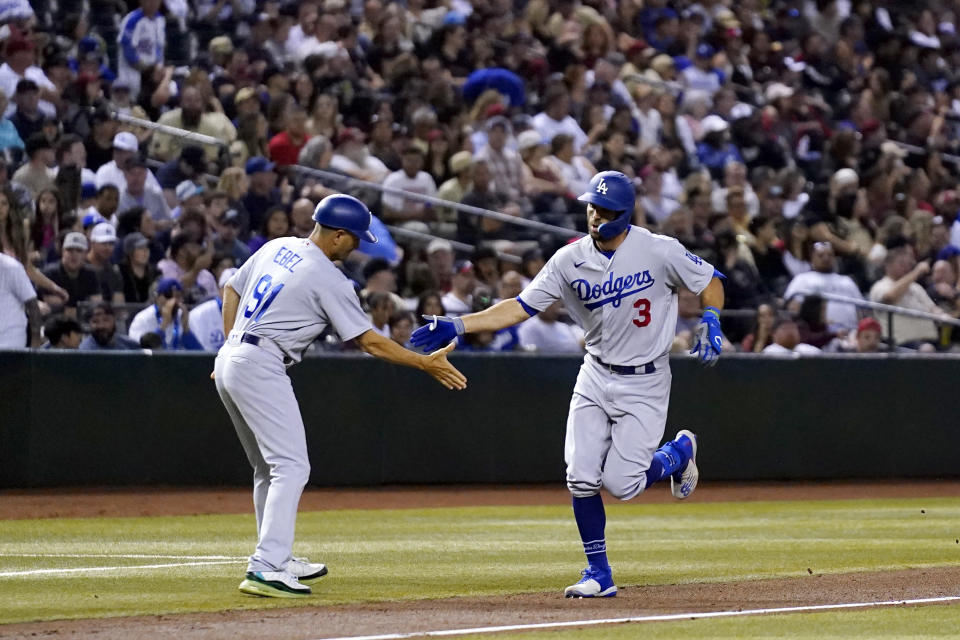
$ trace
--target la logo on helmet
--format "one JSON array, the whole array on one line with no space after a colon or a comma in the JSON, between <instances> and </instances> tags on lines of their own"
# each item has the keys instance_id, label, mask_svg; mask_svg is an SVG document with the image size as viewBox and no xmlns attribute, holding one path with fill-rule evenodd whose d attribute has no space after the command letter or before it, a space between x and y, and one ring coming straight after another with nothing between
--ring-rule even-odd
<instances>
[{"instance_id":1,"label":"la logo on helmet","mask_svg":"<svg viewBox=\"0 0 960 640\"><path fill-rule=\"evenodd\" d=\"M605 195L607 194L608 187L607 186L604 179L601 179L596 188L596 191L601 193Z\"/></svg>"}]
</instances>

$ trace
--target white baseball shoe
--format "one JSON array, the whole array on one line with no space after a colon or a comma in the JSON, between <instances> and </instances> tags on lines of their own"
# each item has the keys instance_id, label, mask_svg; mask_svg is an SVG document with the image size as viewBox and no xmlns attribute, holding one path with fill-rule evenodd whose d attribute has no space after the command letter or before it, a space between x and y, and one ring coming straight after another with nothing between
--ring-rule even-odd
<instances>
[{"instance_id":1,"label":"white baseball shoe","mask_svg":"<svg viewBox=\"0 0 960 640\"><path fill-rule=\"evenodd\" d=\"M699 477L699 472L696 464L697 444L697 438L695 434L688 430L684 429L677 433L674 441L681 446L686 446L682 438L689 442L690 450L690 456L687 465L681 470L671 475L671 491L673 496L678 499L684 499L689 497L694 491L698 483Z\"/></svg>"},{"instance_id":2,"label":"white baseball shoe","mask_svg":"<svg viewBox=\"0 0 960 640\"><path fill-rule=\"evenodd\" d=\"M617 595L617 588L612 579L612 569L604 570L591 566L589 566L581 572L582 577L578 582L565 588L564 593L565 597L572 598L613 597Z\"/></svg>"},{"instance_id":3,"label":"white baseball shoe","mask_svg":"<svg viewBox=\"0 0 960 640\"><path fill-rule=\"evenodd\" d=\"M293 557L288 563L285 570L297 578L302 583L308 583L318 580L327 575L328 569L325 564L319 563L311 563L307 558L297 558Z\"/></svg>"},{"instance_id":4,"label":"white baseball shoe","mask_svg":"<svg viewBox=\"0 0 960 640\"><path fill-rule=\"evenodd\" d=\"M273 572L266 571L262 572L247 572L245 578L238 587L240 591L247 594L266 597L285 598L296 598L309 596L312 592L309 586L300 583L297 577L286 571Z\"/></svg>"}]
</instances>

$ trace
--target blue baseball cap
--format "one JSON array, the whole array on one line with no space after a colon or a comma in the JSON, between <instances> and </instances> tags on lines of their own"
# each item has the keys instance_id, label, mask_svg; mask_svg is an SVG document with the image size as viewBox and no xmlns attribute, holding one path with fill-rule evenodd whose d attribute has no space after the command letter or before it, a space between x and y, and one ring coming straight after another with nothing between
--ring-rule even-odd
<instances>
[{"instance_id":1,"label":"blue baseball cap","mask_svg":"<svg viewBox=\"0 0 960 640\"><path fill-rule=\"evenodd\" d=\"M711 58L716 54L714 47L707 43L702 43L697 46L695 53L696 57L702 59L707 58Z\"/></svg>"},{"instance_id":2,"label":"blue baseball cap","mask_svg":"<svg viewBox=\"0 0 960 640\"><path fill-rule=\"evenodd\" d=\"M249 159L245 165L245 171L247 175L251 175L255 173L273 171L276 165L260 155Z\"/></svg>"},{"instance_id":3,"label":"blue baseball cap","mask_svg":"<svg viewBox=\"0 0 960 640\"><path fill-rule=\"evenodd\" d=\"M81 190L81 199L84 200L95 198L98 194L98 190L95 183L83 183ZM85 222L84 221L84 226L87 226Z\"/></svg>"},{"instance_id":4,"label":"blue baseball cap","mask_svg":"<svg viewBox=\"0 0 960 640\"><path fill-rule=\"evenodd\" d=\"M157 295L171 296L173 290L182 291L182 285L176 278L163 278L157 284L156 291Z\"/></svg>"},{"instance_id":5,"label":"blue baseball cap","mask_svg":"<svg viewBox=\"0 0 960 640\"><path fill-rule=\"evenodd\" d=\"M455 11L448 11L443 19L443 26L463 26L466 22L466 17L462 13Z\"/></svg>"}]
</instances>

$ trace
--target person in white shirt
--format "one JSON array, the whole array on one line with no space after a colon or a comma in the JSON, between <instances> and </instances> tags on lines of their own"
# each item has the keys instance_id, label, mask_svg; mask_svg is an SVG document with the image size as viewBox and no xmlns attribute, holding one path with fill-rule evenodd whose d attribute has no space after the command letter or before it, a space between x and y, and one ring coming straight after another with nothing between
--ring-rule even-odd
<instances>
[{"instance_id":1,"label":"person in white shirt","mask_svg":"<svg viewBox=\"0 0 960 640\"><path fill-rule=\"evenodd\" d=\"M658 223L662 223L681 206L677 200L667 197L663 193L663 175L652 165L648 165L641 170L640 177L643 182L643 188L644 194L640 201L646 215Z\"/></svg>"},{"instance_id":2,"label":"person in white shirt","mask_svg":"<svg viewBox=\"0 0 960 640\"><path fill-rule=\"evenodd\" d=\"M59 100L58 90L41 68L35 65L35 48L33 42L25 38L16 38L8 41L5 50L6 61L0 67L0 88L6 96L15 96L18 82L25 79L33 81L38 86L40 97L38 107L43 116L56 117L57 113L56 108L53 102ZM10 118L16 110L16 104L11 100L4 113L4 117Z\"/></svg>"},{"instance_id":3,"label":"person in white shirt","mask_svg":"<svg viewBox=\"0 0 960 640\"><path fill-rule=\"evenodd\" d=\"M227 282L239 269L233 268L227 268L221 274L218 282L219 288L219 293L218 297L211 299L196 306L190 313L190 323L194 334L205 351L217 352L226 340L223 330L222 307L223 290Z\"/></svg>"},{"instance_id":4,"label":"person in white shirt","mask_svg":"<svg viewBox=\"0 0 960 640\"><path fill-rule=\"evenodd\" d=\"M835 273L836 267L836 259L832 245L828 242L819 242L814 244L811 260L812 271L801 273L793 277L784 294L784 299L788 301L791 309L796 311L805 295L826 293L846 296L852 298L863 300L863 296L853 279L848 276ZM827 300L826 320L830 330L852 330L858 325L858 310L856 305Z\"/></svg>"},{"instance_id":5,"label":"person in white shirt","mask_svg":"<svg viewBox=\"0 0 960 640\"><path fill-rule=\"evenodd\" d=\"M116 134L113 139L113 159L99 168L95 175L95 183L98 190L107 184L113 184L121 194L126 190L126 180L123 168L127 160L135 155L139 150L139 143L133 132L121 131ZM162 194L162 187L152 171L148 169L145 186L149 190Z\"/></svg>"},{"instance_id":6,"label":"person in white shirt","mask_svg":"<svg viewBox=\"0 0 960 640\"><path fill-rule=\"evenodd\" d=\"M358 179L374 182L381 182L389 175L390 171L382 161L369 153L365 144L365 135L359 129L348 127L339 134L337 148L330 161L330 168Z\"/></svg>"},{"instance_id":7,"label":"person in white shirt","mask_svg":"<svg viewBox=\"0 0 960 640\"><path fill-rule=\"evenodd\" d=\"M391 337L389 322L391 316L395 313L396 309L395 303L392 296L389 292L382 292L376 291L370 293L366 299L367 307L373 330L382 336L387 338Z\"/></svg>"},{"instance_id":8,"label":"person in white shirt","mask_svg":"<svg viewBox=\"0 0 960 640\"><path fill-rule=\"evenodd\" d=\"M535 115L532 121L534 129L540 133L543 140L553 140L558 134L566 134L572 137L574 153L578 153L587 141L588 136L570 115L570 97L565 88L554 86L546 91L544 99L545 110Z\"/></svg>"},{"instance_id":9,"label":"person in white shirt","mask_svg":"<svg viewBox=\"0 0 960 640\"><path fill-rule=\"evenodd\" d=\"M447 316L458 316L472 312L473 296L477 283L472 264L468 261L461 261L454 266L454 273L451 284L451 290L442 297L441 302Z\"/></svg>"},{"instance_id":10,"label":"person in white shirt","mask_svg":"<svg viewBox=\"0 0 960 640\"><path fill-rule=\"evenodd\" d=\"M710 44L702 43L696 49L693 64L682 71L680 75L680 80L688 89L703 91L712 97L720 88L720 78L713 66L712 61L715 54L714 48Z\"/></svg>"},{"instance_id":11,"label":"person in white shirt","mask_svg":"<svg viewBox=\"0 0 960 640\"><path fill-rule=\"evenodd\" d=\"M561 177L565 184L568 192L575 193L583 193L587 190L590 180L597 172L594 166L585 157L575 154L573 138L566 134L558 134L551 140L551 147L552 155L545 159L557 175Z\"/></svg>"},{"instance_id":12,"label":"person in white shirt","mask_svg":"<svg viewBox=\"0 0 960 640\"><path fill-rule=\"evenodd\" d=\"M388 175L383 182L383 187L402 190L429 196L436 196L437 188L433 177L422 169L424 162L423 152L418 146L410 144L404 151L401 158L402 168ZM430 205L419 200L405 198L401 195L385 192L382 197L383 219L388 222L403 223L418 220L424 221L432 218Z\"/></svg>"},{"instance_id":13,"label":"person in white shirt","mask_svg":"<svg viewBox=\"0 0 960 640\"><path fill-rule=\"evenodd\" d=\"M154 333L159 337L163 348L167 350L202 350L202 346L195 335L191 330L189 322L189 313L181 298L182 287L176 279L164 278L155 285L154 303L137 313L131 322L128 334L131 340L142 343L141 339L145 334Z\"/></svg>"},{"instance_id":14,"label":"person in white shirt","mask_svg":"<svg viewBox=\"0 0 960 640\"><path fill-rule=\"evenodd\" d=\"M131 98L137 101L140 91L142 70L164 65L166 34L166 25L164 17L158 13L161 0L141 0L141 6L126 15L121 23L118 38L118 80L130 88Z\"/></svg>"},{"instance_id":15,"label":"person in white shirt","mask_svg":"<svg viewBox=\"0 0 960 640\"><path fill-rule=\"evenodd\" d=\"M914 248L901 238L899 246L889 247L884 263L885 276L875 283L870 290L869 297L872 301L934 314L946 318L950 317L937 306L917 280L927 275L931 269L927 262L917 262ZM908 316L893 315L893 342L897 344L933 341L938 337L938 329L932 321Z\"/></svg>"},{"instance_id":16,"label":"person in white shirt","mask_svg":"<svg viewBox=\"0 0 960 640\"><path fill-rule=\"evenodd\" d=\"M762 353L768 355L813 355L822 353L820 349L811 345L800 342L799 328L793 319L782 319L777 322L772 331L773 342L764 348Z\"/></svg>"},{"instance_id":17,"label":"person in white shirt","mask_svg":"<svg viewBox=\"0 0 960 640\"><path fill-rule=\"evenodd\" d=\"M575 325L563 323L559 321L562 305L561 301L556 301L543 311L521 324L518 329L520 343L525 348L531 348L540 353L573 353L582 354L584 350L584 331Z\"/></svg>"},{"instance_id":18,"label":"person in white shirt","mask_svg":"<svg viewBox=\"0 0 960 640\"><path fill-rule=\"evenodd\" d=\"M729 188L733 186L742 187L745 204L750 218L755 217L759 212L760 205L758 196L747 179L747 172L746 167L742 162L730 161L724 167L724 187L717 189L713 189L711 193L711 203L714 211L725 213L727 209L726 199Z\"/></svg>"},{"instance_id":19,"label":"person in white shirt","mask_svg":"<svg viewBox=\"0 0 960 640\"><path fill-rule=\"evenodd\" d=\"M299 4L298 15L298 21L290 29L285 44L286 53L288 57L294 57L297 53L308 37L312 36L315 30L318 17L318 13L316 4L311 2L304 2Z\"/></svg>"},{"instance_id":20,"label":"person in white shirt","mask_svg":"<svg viewBox=\"0 0 960 640\"><path fill-rule=\"evenodd\" d=\"M31 346L40 346L40 335L41 317L37 295L23 266L18 260L0 252L0 349L21 349L27 347L28 326Z\"/></svg>"}]
</instances>

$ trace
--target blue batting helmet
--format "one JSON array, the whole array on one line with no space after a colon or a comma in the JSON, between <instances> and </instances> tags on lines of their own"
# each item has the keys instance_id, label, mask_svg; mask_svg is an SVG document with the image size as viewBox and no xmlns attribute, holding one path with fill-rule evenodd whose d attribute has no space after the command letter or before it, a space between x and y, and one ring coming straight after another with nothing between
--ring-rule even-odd
<instances>
[{"instance_id":1,"label":"blue batting helmet","mask_svg":"<svg viewBox=\"0 0 960 640\"><path fill-rule=\"evenodd\" d=\"M359 200L351 196L343 194L334 194L326 197L319 202L314 211L313 220L322 226L337 229L345 230L362 239L374 243L378 241L376 236L369 230L372 219L372 215L368 208Z\"/></svg>"},{"instance_id":2,"label":"blue batting helmet","mask_svg":"<svg viewBox=\"0 0 960 640\"><path fill-rule=\"evenodd\" d=\"M611 239L623 233L629 225L633 215L635 200L635 190L632 180L622 173L617 171L605 171L597 174L591 179L587 191L578 197L579 201L590 203L608 210L623 212L622 214L612 221L601 224L599 228L599 233L603 239Z\"/></svg>"}]
</instances>

